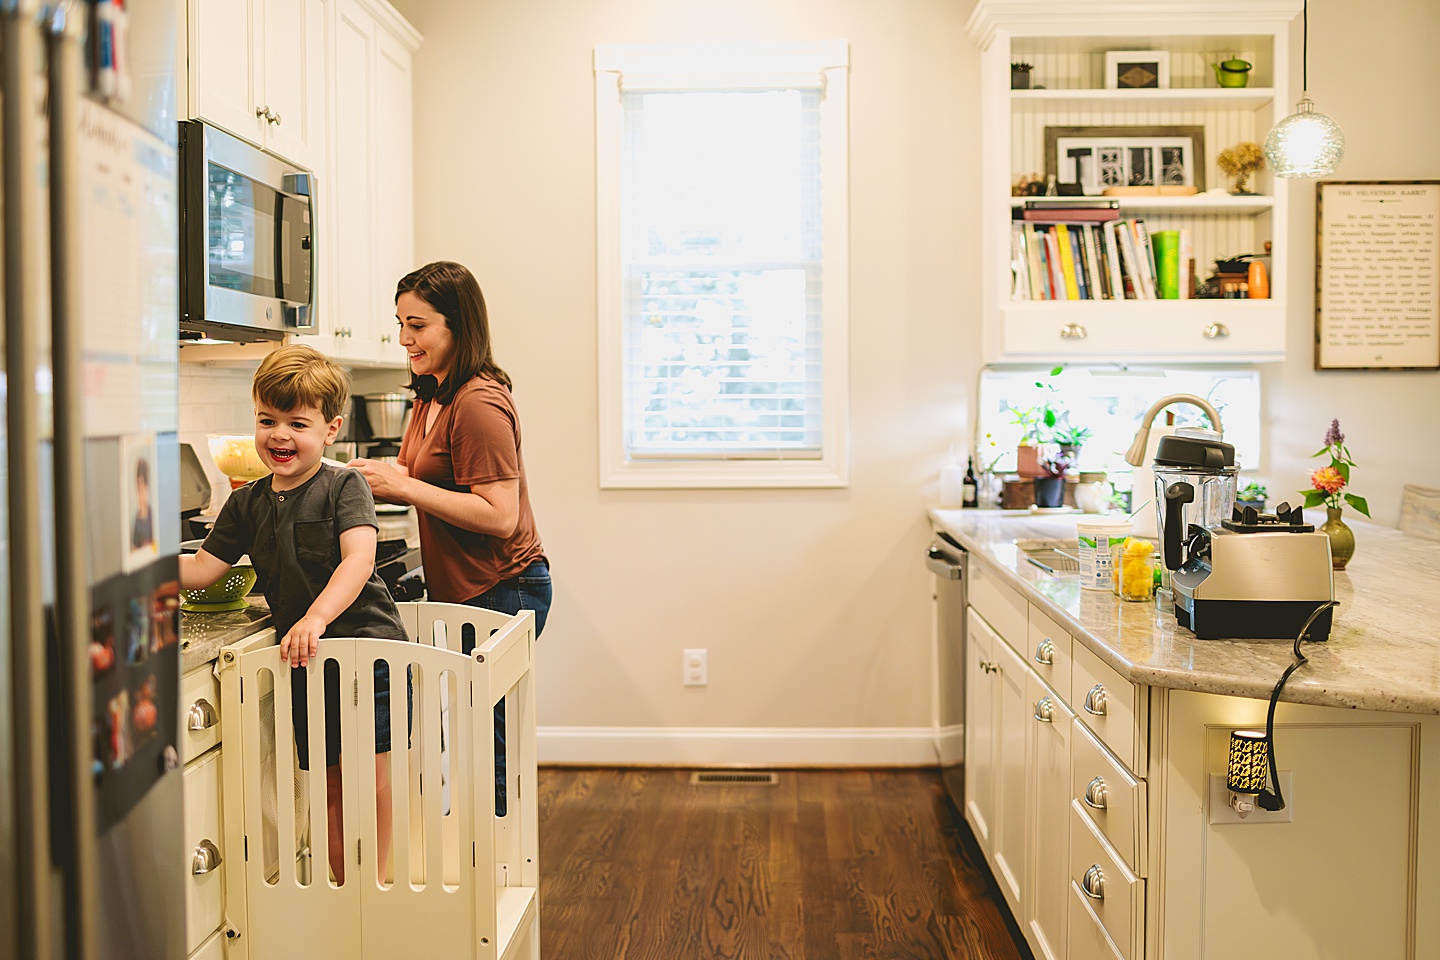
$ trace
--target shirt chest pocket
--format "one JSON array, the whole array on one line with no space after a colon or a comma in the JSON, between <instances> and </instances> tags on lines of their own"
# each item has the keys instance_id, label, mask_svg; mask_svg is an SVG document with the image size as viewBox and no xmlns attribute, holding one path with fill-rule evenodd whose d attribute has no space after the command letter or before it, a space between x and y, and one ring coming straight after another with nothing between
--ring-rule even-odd
<instances>
[{"instance_id":1,"label":"shirt chest pocket","mask_svg":"<svg viewBox=\"0 0 1440 960\"><path fill-rule=\"evenodd\" d=\"M297 560L303 565L315 564L324 566L328 571L339 565L338 546L335 537L333 519L322 519L296 522L294 526L294 543Z\"/></svg>"}]
</instances>

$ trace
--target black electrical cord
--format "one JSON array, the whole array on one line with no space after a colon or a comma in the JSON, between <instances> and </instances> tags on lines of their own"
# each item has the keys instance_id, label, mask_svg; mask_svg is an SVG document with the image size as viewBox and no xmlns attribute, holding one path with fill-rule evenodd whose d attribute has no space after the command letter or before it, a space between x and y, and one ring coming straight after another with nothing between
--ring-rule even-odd
<instances>
[{"instance_id":1,"label":"black electrical cord","mask_svg":"<svg viewBox=\"0 0 1440 960\"><path fill-rule=\"evenodd\" d=\"M1301 650L1301 643L1306 637L1312 625L1321 613L1336 606L1336 601L1330 599L1317 606L1304 623L1295 639L1293 652L1296 659L1282 674L1271 695L1267 716L1265 736L1269 765L1269 777L1274 786L1274 793L1263 789L1256 797L1256 804L1266 811L1284 810L1285 804L1279 783L1274 736L1274 718L1279 695L1290 676L1308 660Z\"/></svg>"}]
</instances>

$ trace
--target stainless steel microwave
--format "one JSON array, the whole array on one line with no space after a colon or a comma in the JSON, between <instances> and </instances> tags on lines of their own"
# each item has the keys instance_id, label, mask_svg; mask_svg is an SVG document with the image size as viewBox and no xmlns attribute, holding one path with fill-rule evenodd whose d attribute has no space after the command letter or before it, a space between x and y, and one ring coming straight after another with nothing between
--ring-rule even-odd
<instances>
[{"instance_id":1,"label":"stainless steel microwave","mask_svg":"<svg viewBox=\"0 0 1440 960\"><path fill-rule=\"evenodd\" d=\"M180 234L180 330L182 339L207 338L237 342L278 340L288 332L314 332L315 224L313 175L201 121L182 121L180 126L179 147L181 175Z\"/></svg>"}]
</instances>

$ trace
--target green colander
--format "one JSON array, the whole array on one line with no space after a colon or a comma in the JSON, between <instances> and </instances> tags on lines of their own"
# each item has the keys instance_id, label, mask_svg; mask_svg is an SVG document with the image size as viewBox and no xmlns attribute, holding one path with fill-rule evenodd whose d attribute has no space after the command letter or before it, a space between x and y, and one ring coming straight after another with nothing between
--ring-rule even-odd
<instances>
[{"instance_id":1,"label":"green colander","mask_svg":"<svg viewBox=\"0 0 1440 960\"><path fill-rule=\"evenodd\" d=\"M237 564L223 577L215 583L202 589L180 591L184 600L180 609L189 612L222 612L244 609L247 605L245 597L256 583L257 574L253 566L246 564Z\"/></svg>"}]
</instances>

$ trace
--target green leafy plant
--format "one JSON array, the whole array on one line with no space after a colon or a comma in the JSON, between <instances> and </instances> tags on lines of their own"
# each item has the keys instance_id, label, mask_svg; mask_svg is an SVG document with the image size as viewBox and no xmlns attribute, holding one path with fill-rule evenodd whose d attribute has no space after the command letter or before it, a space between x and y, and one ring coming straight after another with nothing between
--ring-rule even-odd
<instances>
[{"instance_id":1,"label":"green leafy plant","mask_svg":"<svg viewBox=\"0 0 1440 960\"><path fill-rule=\"evenodd\" d=\"M1251 482L1237 492L1236 499L1240 501L1251 501L1253 502L1264 501L1268 499L1268 490L1265 485L1255 482Z\"/></svg>"},{"instance_id":2,"label":"green leafy plant","mask_svg":"<svg viewBox=\"0 0 1440 960\"><path fill-rule=\"evenodd\" d=\"M1311 489L1302 491L1305 507L1324 505L1328 508L1340 509L1343 501L1366 517L1370 516L1365 498L1342 490L1350 481L1351 468L1356 464L1344 442L1346 436L1341 432L1338 419L1334 419L1325 437L1325 446L1311 457L1330 456L1330 465L1316 470L1311 475Z\"/></svg>"},{"instance_id":3,"label":"green leafy plant","mask_svg":"<svg viewBox=\"0 0 1440 960\"><path fill-rule=\"evenodd\" d=\"M1014 418L1012 422L1022 428L1021 445L1032 445L1041 443L1050 438L1050 433L1061 420L1061 415L1051 400L1047 399L1038 405L1026 408L1008 407ZM1057 394L1058 390L1053 383L1046 380L1036 380L1034 386L1051 394ZM1065 364L1060 364L1050 370L1048 376L1053 379L1064 370Z\"/></svg>"},{"instance_id":4,"label":"green leafy plant","mask_svg":"<svg viewBox=\"0 0 1440 960\"><path fill-rule=\"evenodd\" d=\"M1051 433L1049 439L1055 443L1067 448L1078 448L1084 445L1092 436L1092 431L1085 427L1077 426L1064 422L1057 426Z\"/></svg>"}]
</instances>

